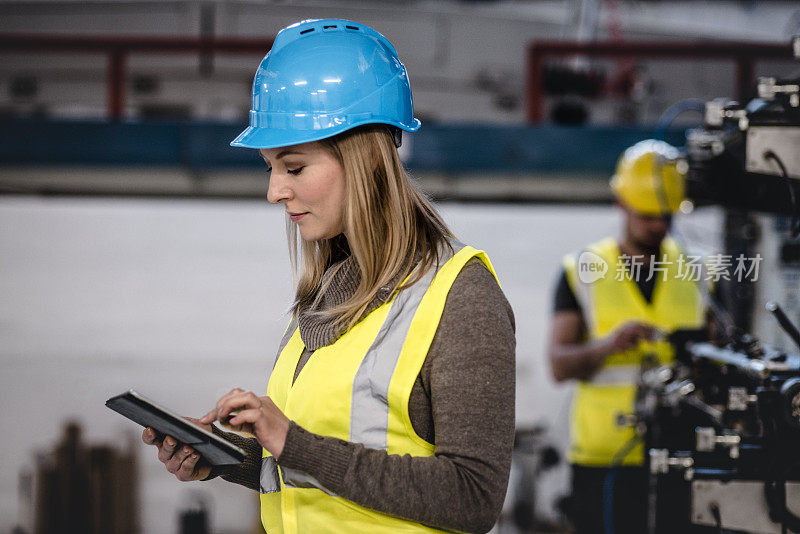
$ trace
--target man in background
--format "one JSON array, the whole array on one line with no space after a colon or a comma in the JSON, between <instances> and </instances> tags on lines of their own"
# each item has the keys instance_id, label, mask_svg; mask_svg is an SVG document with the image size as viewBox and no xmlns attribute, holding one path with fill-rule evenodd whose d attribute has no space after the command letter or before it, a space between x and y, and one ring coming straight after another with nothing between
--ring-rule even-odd
<instances>
[{"instance_id":1,"label":"man in background","mask_svg":"<svg viewBox=\"0 0 800 534\"><path fill-rule=\"evenodd\" d=\"M624 417L633 414L638 379L643 368L669 362L675 357L664 336L677 329L701 327L705 322L704 304L698 280L688 275L690 264L676 242L668 236L673 216L684 199L685 166L674 147L660 141L649 140L638 143L622 153L610 184L624 219L622 237L601 240L565 258L557 288L548 354L555 381L578 380L571 411L569 460L572 465L572 509L577 512L573 519L577 534L600 533L643 534L647 526L647 474L644 464L643 438Z\"/></svg>"}]
</instances>

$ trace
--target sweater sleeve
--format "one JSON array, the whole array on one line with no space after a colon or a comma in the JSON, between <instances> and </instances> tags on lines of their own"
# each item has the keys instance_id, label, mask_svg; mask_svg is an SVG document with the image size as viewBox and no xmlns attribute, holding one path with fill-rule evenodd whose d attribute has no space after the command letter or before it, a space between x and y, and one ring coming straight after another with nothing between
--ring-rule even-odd
<instances>
[{"instance_id":1,"label":"sweater sleeve","mask_svg":"<svg viewBox=\"0 0 800 534\"><path fill-rule=\"evenodd\" d=\"M245 459L241 464L225 466L212 466L210 473L204 480L209 480L219 476L225 480L234 483L239 484L255 491L260 491L260 469L262 453L262 447L255 438L246 438L235 433L224 431L212 424L212 433L229 441L246 451Z\"/></svg>"},{"instance_id":2,"label":"sweater sleeve","mask_svg":"<svg viewBox=\"0 0 800 534\"><path fill-rule=\"evenodd\" d=\"M449 292L441 320L421 374L430 392L435 441L435 455L430 457L391 455L385 451L310 433L294 423L291 427L278 464L306 472L337 495L371 509L436 527L467 532L485 532L491 529L500 514L507 486L514 437L515 359L514 317L508 303L490 272L478 260L472 260L459 274Z\"/></svg>"}]
</instances>

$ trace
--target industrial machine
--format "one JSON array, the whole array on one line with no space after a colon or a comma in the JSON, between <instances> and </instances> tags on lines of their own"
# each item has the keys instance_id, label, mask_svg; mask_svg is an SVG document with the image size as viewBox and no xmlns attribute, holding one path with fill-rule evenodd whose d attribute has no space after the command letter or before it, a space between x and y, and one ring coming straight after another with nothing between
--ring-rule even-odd
<instances>
[{"instance_id":1,"label":"industrial machine","mask_svg":"<svg viewBox=\"0 0 800 534\"><path fill-rule=\"evenodd\" d=\"M770 348L744 333L723 347L697 340L703 333L679 331L671 336L678 350L674 365L653 367L642 372L636 408L636 424L642 428L649 458L650 477L650 533L719 532L725 531L764 533L800 532L800 355ZM768 306L800 347L800 335L777 304L770 302Z\"/></svg>"},{"instance_id":2,"label":"industrial machine","mask_svg":"<svg viewBox=\"0 0 800 534\"><path fill-rule=\"evenodd\" d=\"M758 81L758 97L745 105L720 99L705 104L704 125L687 133L688 195L696 204L715 204L726 208L728 230L725 246L727 253L754 255L758 234L752 220L756 213L772 215L770 231L776 253L774 272L790 282L767 288L760 303L752 282L729 280L727 313L712 305L718 316L716 344L708 342L708 332L678 331L668 337L676 349L676 361L668 366L653 365L642 370L634 414L620 414L620 424L634 425L647 450L650 474L649 533L720 532L776 533L800 531L800 353L800 333L778 303L768 302L766 308L796 346L788 350L771 346L750 335L754 312L769 297L789 301L788 315L798 317L797 296L800 291L800 185L800 80L768 77ZM800 60L800 37L792 42L795 58Z\"/></svg>"}]
</instances>

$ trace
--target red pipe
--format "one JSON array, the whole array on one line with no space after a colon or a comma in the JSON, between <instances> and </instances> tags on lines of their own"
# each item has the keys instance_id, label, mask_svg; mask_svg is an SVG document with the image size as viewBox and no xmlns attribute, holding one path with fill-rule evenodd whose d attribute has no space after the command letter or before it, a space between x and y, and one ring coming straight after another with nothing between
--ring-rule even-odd
<instances>
[{"instance_id":1,"label":"red pipe","mask_svg":"<svg viewBox=\"0 0 800 534\"><path fill-rule=\"evenodd\" d=\"M534 123L538 123L542 121L543 96L542 92L543 86L543 78L545 54L540 53L532 46L528 48L527 57L527 61L528 65L527 70L528 74L527 79L527 117L529 122Z\"/></svg>"},{"instance_id":2,"label":"red pipe","mask_svg":"<svg viewBox=\"0 0 800 534\"><path fill-rule=\"evenodd\" d=\"M527 116L529 121L536 123L542 121L542 105L543 97L541 84L546 58L551 56L580 55L595 57L679 57L689 59L729 58L737 61L737 96L743 100L752 81L754 61L758 59L779 59L792 57L790 47L771 43L713 42L685 43L663 42L614 42L592 43L549 41L538 41L528 46L527 86ZM241 38L183 38L127 36L44 36L32 34L0 34L0 51L23 51L108 53L108 98L109 116L121 119L124 110L125 58L130 52L147 53L167 52L178 53L264 53L271 48L273 39Z\"/></svg>"},{"instance_id":3,"label":"red pipe","mask_svg":"<svg viewBox=\"0 0 800 534\"><path fill-rule=\"evenodd\" d=\"M0 51L28 52L32 51L61 53L66 52L89 53L107 53L107 104L108 116L116 121L124 118L126 75L126 58L131 53L229 53L233 54L252 53L265 54L272 46L273 38L262 39L234 38L182 38L123 36L118 37L98 36L46 36L31 34L0 34Z\"/></svg>"},{"instance_id":4,"label":"red pipe","mask_svg":"<svg viewBox=\"0 0 800 534\"><path fill-rule=\"evenodd\" d=\"M125 82L126 78L125 74L126 54L122 49L115 49L108 53L107 82L107 107L109 117L114 120L121 120L124 115L125 87Z\"/></svg>"}]
</instances>

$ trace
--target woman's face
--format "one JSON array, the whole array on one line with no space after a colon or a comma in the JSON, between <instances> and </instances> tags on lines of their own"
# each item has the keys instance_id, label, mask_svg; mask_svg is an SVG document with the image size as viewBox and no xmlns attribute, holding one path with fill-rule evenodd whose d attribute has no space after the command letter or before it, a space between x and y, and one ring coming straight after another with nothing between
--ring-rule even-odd
<instances>
[{"instance_id":1,"label":"woman's face","mask_svg":"<svg viewBox=\"0 0 800 534\"><path fill-rule=\"evenodd\" d=\"M288 216L297 224L301 237L306 240L314 241L333 237L343 232L343 209L345 197L345 175L343 167L336 158L318 144L313 142L293 146L258 150L271 170L267 196L270 203L283 203Z\"/></svg>"}]
</instances>

